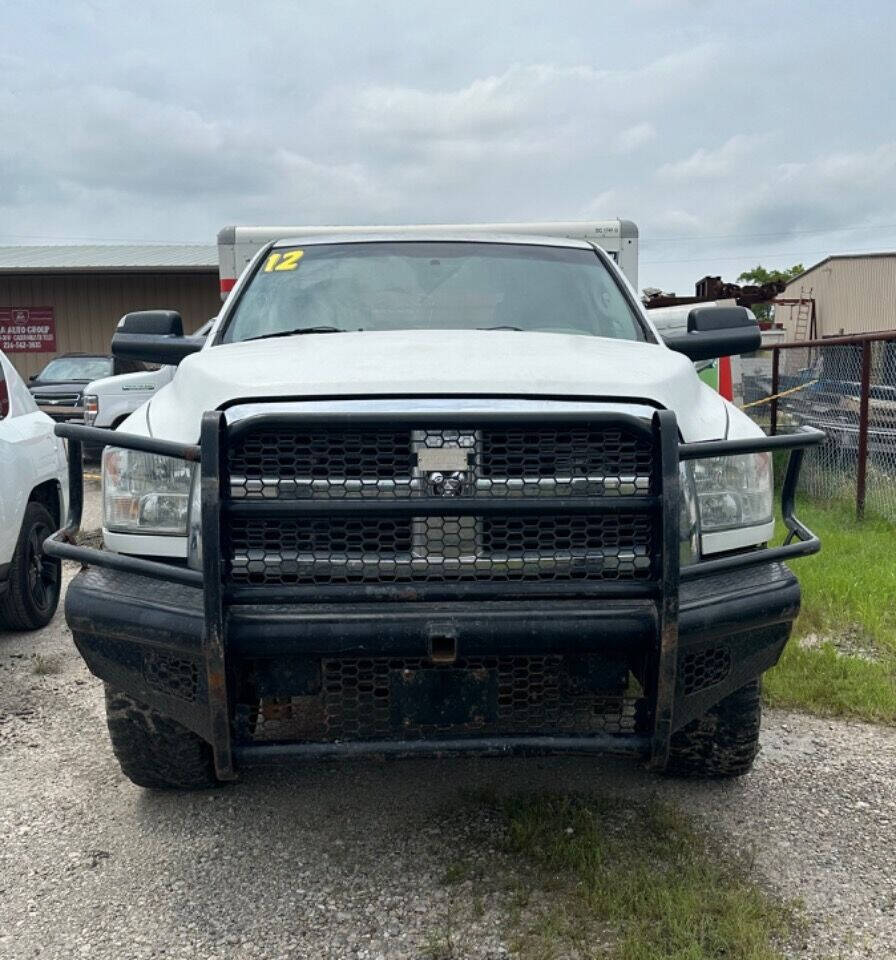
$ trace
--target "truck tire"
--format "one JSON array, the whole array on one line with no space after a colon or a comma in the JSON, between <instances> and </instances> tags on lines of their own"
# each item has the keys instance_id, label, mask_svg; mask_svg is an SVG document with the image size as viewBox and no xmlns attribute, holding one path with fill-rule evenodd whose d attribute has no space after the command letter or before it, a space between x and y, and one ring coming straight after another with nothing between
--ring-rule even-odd
<instances>
[{"instance_id":1,"label":"truck tire","mask_svg":"<svg viewBox=\"0 0 896 960\"><path fill-rule=\"evenodd\" d=\"M30 502L26 506L21 529L8 574L8 589L0 599L0 625L12 630L37 630L47 625L57 609L61 584L61 562L43 554L43 542L57 527L46 507L36 502Z\"/></svg>"},{"instance_id":2,"label":"truck tire","mask_svg":"<svg viewBox=\"0 0 896 960\"><path fill-rule=\"evenodd\" d=\"M761 718L761 681L756 678L729 695L713 707L703 716L691 722L672 736L670 753L665 772L669 776L700 778L727 778L739 776L749 772L758 753Z\"/></svg>"},{"instance_id":3,"label":"truck tire","mask_svg":"<svg viewBox=\"0 0 896 960\"><path fill-rule=\"evenodd\" d=\"M208 788L217 785L210 746L197 735L176 721L163 715L127 694L113 688L107 684L105 688L107 723L113 750L124 774L136 785L147 788L191 790Z\"/></svg>"}]
</instances>

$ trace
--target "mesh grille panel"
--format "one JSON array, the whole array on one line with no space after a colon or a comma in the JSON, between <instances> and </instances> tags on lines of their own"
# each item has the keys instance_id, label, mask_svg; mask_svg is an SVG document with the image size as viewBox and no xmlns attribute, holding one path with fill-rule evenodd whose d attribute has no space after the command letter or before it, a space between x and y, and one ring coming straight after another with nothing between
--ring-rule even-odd
<instances>
[{"instance_id":1,"label":"mesh grille panel","mask_svg":"<svg viewBox=\"0 0 896 960\"><path fill-rule=\"evenodd\" d=\"M650 445L643 437L618 427L597 428L585 426L580 428L525 430L486 430L482 431L481 458L483 473L489 477L512 477L533 476L542 478L556 476L586 477L591 475L620 476L650 475L652 460Z\"/></svg>"},{"instance_id":2,"label":"mesh grille panel","mask_svg":"<svg viewBox=\"0 0 896 960\"><path fill-rule=\"evenodd\" d=\"M330 495L339 496L368 486L372 495L377 495L376 482L410 478L414 462L409 432L405 430L347 431L319 430L307 431L286 428L249 433L228 451L233 496L282 496L290 493L306 495L305 487L317 482Z\"/></svg>"},{"instance_id":3,"label":"mesh grille panel","mask_svg":"<svg viewBox=\"0 0 896 960\"><path fill-rule=\"evenodd\" d=\"M198 663L193 659L176 656L162 651L146 650L144 654L143 667L143 675L149 688L163 694L191 702L196 700L199 684Z\"/></svg>"},{"instance_id":4,"label":"mesh grille panel","mask_svg":"<svg viewBox=\"0 0 896 960\"><path fill-rule=\"evenodd\" d=\"M544 734L631 733L636 729L637 698L584 690L569 676L562 656L468 657L450 667L430 665L426 660L378 658L323 661L321 693L317 695L264 700L252 709L249 726L251 738L257 741L297 740L316 741L380 739L411 739L468 736ZM400 709L406 690L461 674L483 694L460 706L463 717L453 724L421 721L412 710Z\"/></svg>"},{"instance_id":5,"label":"mesh grille panel","mask_svg":"<svg viewBox=\"0 0 896 960\"><path fill-rule=\"evenodd\" d=\"M686 696L720 682L728 676L731 668L731 655L728 647L712 647L705 650L687 653L682 659L680 667L680 681L683 692Z\"/></svg>"},{"instance_id":6,"label":"mesh grille panel","mask_svg":"<svg viewBox=\"0 0 896 960\"><path fill-rule=\"evenodd\" d=\"M299 431L294 428L259 430L238 440L228 454L233 498L352 498L409 497L432 492L431 476L439 472L457 484L456 493L500 497L558 495L633 495L649 493L653 453L649 439L640 433L616 426L587 427L487 430L428 429Z\"/></svg>"},{"instance_id":7,"label":"mesh grille panel","mask_svg":"<svg viewBox=\"0 0 896 960\"><path fill-rule=\"evenodd\" d=\"M362 581L397 582L460 580L646 579L653 573L654 527L650 518L639 513L597 516L476 517L472 516L416 518L234 518L229 530L232 553L231 578L235 583L272 585L349 583Z\"/></svg>"},{"instance_id":8,"label":"mesh grille panel","mask_svg":"<svg viewBox=\"0 0 896 960\"><path fill-rule=\"evenodd\" d=\"M539 497L639 497L653 493L653 447L651 435L630 424L611 423L495 428L489 425L452 428L365 426L343 430L326 427L264 424L236 437L228 452L231 498L254 500L293 500L429 498L504 499ZM653 517L630 507L613 514L523 513L508 503L506 512L479 515L472 506L468 515L404 517L358 513L301 517L233 516L223 536L229 580L235 584L276 586L366 583L427 583L473 581L520 582L563 580L647 580L654 576L658 539Z\"/></svg>"}]
</instances>

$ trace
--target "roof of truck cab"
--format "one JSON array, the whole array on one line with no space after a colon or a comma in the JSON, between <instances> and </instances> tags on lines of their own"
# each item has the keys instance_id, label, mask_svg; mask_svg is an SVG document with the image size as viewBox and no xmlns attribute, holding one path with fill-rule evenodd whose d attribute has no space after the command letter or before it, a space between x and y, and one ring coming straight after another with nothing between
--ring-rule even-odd
<instances>
[{"instance_id":1,"label":"roof of truck cab","mask_svg":"<svg viewBox=\"0 0 896 960\"><path fill-rule=\"evenodd\" d=\"M386 231L367 234L357 234L337 233L308 237L285 237L274 242L273 247L304 246L327 244L346 244L390 242L423 243L430 242L485 243L559 247L593 250L595 244L585 240L532 235L461 233L437 232L411 235L397 230L393 232Z\"/></svg>"}]
</instances>

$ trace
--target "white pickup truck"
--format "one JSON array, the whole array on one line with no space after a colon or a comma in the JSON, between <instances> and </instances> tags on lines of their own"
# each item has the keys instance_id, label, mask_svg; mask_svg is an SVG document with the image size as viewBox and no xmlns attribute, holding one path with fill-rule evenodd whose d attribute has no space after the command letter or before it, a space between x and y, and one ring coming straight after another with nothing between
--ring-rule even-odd
<instances>
[{"instance_id":1,"label":"white pickup truck","mask_svg":"<svg viewBox=\"0 0 896 960\"><path fill-rule=\"evenodd\" d=\"M234 779L241 764L260 758L553 751L634 753L670 775L733 776L748 771L758 748L760 675L778 660L799 607L799 584L782 561L818 550L818 540L794 515L794 492L803 448L821 440L818 431L768 438L747 416L699 380L693 362L758 348L759 329L742 308L694 308L683 332L661 338L616 262L595 242L543 224L532 232L425 228L335 232L290 230L264 243L233 286L207 339L185 338L176 312L154 311L126 315L112 343L116 356L178 365L173 379L112 434L82 426L56 427L73 444L115 442L103 453L104 552L71 545L77 510L47 548L88 565L69 587L65 611L76 643L91 670L105 682L112 745L126 775L143 786L196 788ZM787 543L769 547L774 534L772 450L792 451L781 494ZM80 484L80 457L70 457L71 483Z\"/></svg>"},{"instance_id":2,"label":"white pickup truck","mask_svg":"<svg viewBox=\"0 0 896 960\"><path fill-rule=\"evenodd\" d=\"M59 600L61 581L59 559L44 555L43 543L65 515L68 477L63 441L53 435L53 420L39 410L30 392L4 354L0 350L0 628L27 630L42 627L52 618Z\"/></svg>"}]
</instances>

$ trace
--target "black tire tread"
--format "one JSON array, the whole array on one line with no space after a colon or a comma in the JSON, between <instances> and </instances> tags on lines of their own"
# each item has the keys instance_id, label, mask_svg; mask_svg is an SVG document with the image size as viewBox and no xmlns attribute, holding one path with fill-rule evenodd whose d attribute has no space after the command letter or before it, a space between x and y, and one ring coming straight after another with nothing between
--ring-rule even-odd
<instances>
[{"instance_id":1,"label":"black tire tread","mask_svg":"<svg viewBox=\"0 0 896 960\"><path fill-rule=\"evenodd\" d=\"M170 789L191 790L204 789L217 786L210 745L181 724L125 693L117 690L107 684L105 688L107 723L114 753L125 776L138 786L154 789Z\"/></svg>"},{"instance_id":2,"label":"black tire tread","mask_svg":"<svg viewBox=\"0 0 896 960\"><path fill-rule=\"evenodd\" d=\"M29 531L35 523L41 522L51 530L55 530L57 525L53 520L48 510L40 503L31 500L26 506L20 531L8 574L8 588L0 599L0 626L10 630L30 631L42 628L52 619L58 606L60 590L57 590L55 601L46 615L38 615L31 609L24 582L26 573L22 568L25 561L25 545Z\"/></svg>"},{"instance_id":3,"label":"black tire tread","mask_svg":"<svg viewBox=\"0 0 896 960\"><path fill-rule=\"evenodd\" d=\"M670 754L665 773L671 776L694 778L733 778L749 772L759 751L759 737L761 722L761 681L758 677L727 696L703 715L672 735Z\"/></svg>"}]
</instances>

